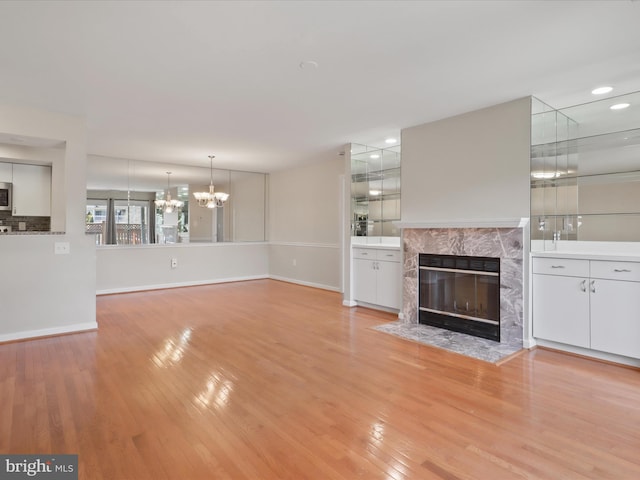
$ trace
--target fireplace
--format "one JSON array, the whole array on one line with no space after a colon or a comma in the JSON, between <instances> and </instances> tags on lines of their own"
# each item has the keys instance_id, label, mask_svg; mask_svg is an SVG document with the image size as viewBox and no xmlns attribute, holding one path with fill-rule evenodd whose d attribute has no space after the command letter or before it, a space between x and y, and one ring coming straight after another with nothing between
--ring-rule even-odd
<instances>
[{"instance_id":1,"label":"fireplace","mask_svg":"<svg viewBox=\"0 0 640 480\"><path fill-rule=\"evenodd\" d=\"M438 327L500 342L500 258L486 257L420 253L419 258L418 300L418 319L419 323Z\"/></svg>"},{"instance_id":2,"label":"fireplace","mask_svg":"<svg viewBox=\"0 0 640 480\"><path fill-rule=\"evenodd\" d=\"M524 307L524 292L523 283L526 257L525 228L519 226L451 227L425 227L413 226L403 226L402 233L403 259L403 293L402 322L409 324L418 324L420 320L419 299L420 280L419 269L419 256L426 253L441 256L472 256L499 260L499 339L499 343L479 337L469 337L476 340L479 346L489 343L516 349L523 348ZM448 334L449 330L440 330L444 334ZM444 335L453 338L458 335ZM466 299L464 305L466 309Z\"/></svg>"}]
</instances>

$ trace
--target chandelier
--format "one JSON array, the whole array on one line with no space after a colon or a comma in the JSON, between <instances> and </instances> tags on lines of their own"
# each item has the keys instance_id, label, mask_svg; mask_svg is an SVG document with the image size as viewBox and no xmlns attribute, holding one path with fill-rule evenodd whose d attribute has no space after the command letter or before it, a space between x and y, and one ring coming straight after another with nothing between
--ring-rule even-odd
<instances>
[{"instance_id":1,"label":"chandelier","mask_svg":"<svg viewBox=\"0 0 640 480\"><path fill-rule=\"evenodd\" d=\"M165 197L165 199L155 200L156 208L162 209L166 213L172 213L176 209L180 209L184 204L184 202L171 198L170 187L170 176L173 172L166 172L168 177L167 181L168 185Z\"/></svg>"},{"instance_id":2,"label":"chandelier","mask_svg":"<svg viewBox=\"0 0 640 480\"><path fill-rule=\"evenodd\" d=\"M197 202L198 206L212 209L218 207L222 207L224 203L228 198L230 194L219 192L215 192L213 182L213 171L212 162L215 157L214 155L207 156L210 160L210 183L208 192L194 192L194 196Z\"/></svg>"}]
</instances>

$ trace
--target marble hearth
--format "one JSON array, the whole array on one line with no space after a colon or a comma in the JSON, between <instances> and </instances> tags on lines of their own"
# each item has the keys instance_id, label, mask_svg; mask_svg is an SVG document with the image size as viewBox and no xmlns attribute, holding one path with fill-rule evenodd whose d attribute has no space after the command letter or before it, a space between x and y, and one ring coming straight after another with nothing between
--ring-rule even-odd
<instances>
[{"instance_id":1,"label":"marble hearth","mask_svg":"<svg viewBox=\"0 0 640 480\"><path fill-rule=\"evenodd\" d=\"M523 284L524 232L521 227L504 227L494 228L403 228L402 233L402 241L404 258L403 273L403 300L402 321L407 324L418 324L418 255L422 253L492 257L500 258L500 345L509 346L516 350L522 348L524 308Z\"/></svg>"}]
</instances>

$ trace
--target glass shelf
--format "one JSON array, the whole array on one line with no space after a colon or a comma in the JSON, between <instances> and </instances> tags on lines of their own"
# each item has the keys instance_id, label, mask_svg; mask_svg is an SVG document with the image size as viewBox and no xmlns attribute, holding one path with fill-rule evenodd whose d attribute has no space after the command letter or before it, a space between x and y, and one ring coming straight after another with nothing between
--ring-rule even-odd
<instances>
[{"instance_id":1,"label":"glass shelf","mask_svg":"<svg viewBox=\"0 0 640 480\"><path fill-rule=\"evenodd\" d=\"M351 203L352 221L351 232L352 236L399 236L400 230L391 223L400 219L400 144L387 148L375 148L363 145L351 144Z\"/></svg>"},{"instance_id":2,"label":"glass shelf","mask_svg":"<svg viewBox=\"0 0 640 480\"><path fill-rule=\"evenodd\" d=\"M621 241L640 241L640 91L561 109L554 109L536 99L532 101L531 190L531 240ZM611 110L610 105L629 102L629 107L622 110Z\"/></svg>"}]
</instances>

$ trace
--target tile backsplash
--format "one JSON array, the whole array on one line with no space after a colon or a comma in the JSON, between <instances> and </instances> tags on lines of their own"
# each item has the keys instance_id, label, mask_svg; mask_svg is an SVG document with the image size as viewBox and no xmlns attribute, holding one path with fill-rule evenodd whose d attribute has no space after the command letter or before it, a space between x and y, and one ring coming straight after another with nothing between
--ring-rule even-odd
<instances>
[{"instance_id":1,"label":"tile backsplash","mask_svg":"<svg viewBox=\"0 0 640 480\"><path fill-rule=\"evenodd\" d=\"M10 211L0 211L0 224L11 226L12 231L16 232L20 231L19 227L20 222L24 222L26 227L24 231L50 231L50 217L16 216L12 216Z\"/></svg>"}]
</instances>

